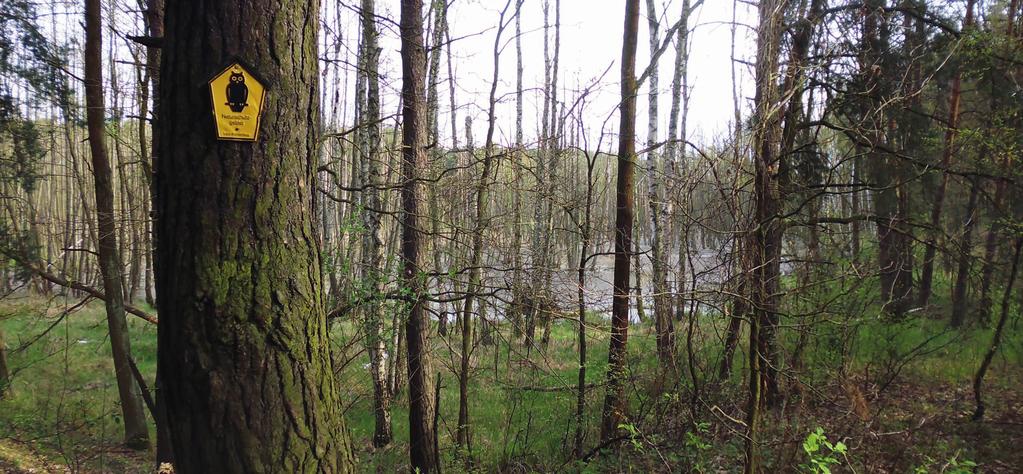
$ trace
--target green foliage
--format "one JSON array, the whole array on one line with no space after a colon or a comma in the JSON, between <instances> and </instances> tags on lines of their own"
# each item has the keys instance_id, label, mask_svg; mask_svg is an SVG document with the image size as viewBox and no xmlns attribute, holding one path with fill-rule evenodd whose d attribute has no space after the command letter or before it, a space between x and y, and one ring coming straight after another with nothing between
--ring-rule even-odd
<instances>
[{"instance_id":1,"label":"green foliage","mask_svg":"<svg viewBox=\"0 0 1023 474\"><path fill-rule=\"evenodd\" d=\"M42 99L57 104L65 114L72 114L74 110L70 107L71 89L64 71L67 67L66 58L69 52L69 48L56 45L42 33L36 21L35 3L28 0L6 0L0 3L0 76L20 78L32 89L36 100ZM0 83L0 97L5 96L10 97L7 87L11 84L6 82Z\"/></svg>"},{"instance_id":2,"label":"green foliage","mask_svg":"<svg viewBox=\"0 0 1023 474\"><path fill-rule=\"evenodd\" d=\"M643 446L641 442L641 434L638 429L633 423L629 423L618 424L618 428L627 432L628 434L628 439L636 451L643 452Z\"/></svg>"},{"instance_id":3,"label":"green foliage","mask_svg":"<svg viewBox=\"0 0 1023 474\"><path fill-rule=\"evenodd\" d=\"M709 434L710 422L697 422L693 431L688 431L685 433L684 448L685 453L689 461L689 470L693 472L704 472L708 470L707 457L712 447L706 438Z\"/></svg>"},{"instance_id":4,"label":"green foliage","mask_svg":"<svg viewBox=\"0 0 1023 474\"><path fill-rule=\"evenodd\" d=\"M806 472L817 474L831 474L831 466L836 466L842 463L835 455L840 455L844 458L846 457L847 447L843 442L831 443L824 434L824 428L818 427L815 431L809 434L802 444L802 447L808 458L806 463L799 465Z\"/></svg>"},{"instance_id":5,"label":"green foliage","mask_svg":"<svg viewBox=\"0 0 1023 474\"><path fill-rule=\"evenodd\" d=\"M936 471L946 474L971 474L976 473L977 463L967 459L960 459L960 452L958 451L950 458L944 462L940 462L929 456L927 458L925 463L918 466L913 470L914 474L925 474Z\"/></svg>"}]
</instances>

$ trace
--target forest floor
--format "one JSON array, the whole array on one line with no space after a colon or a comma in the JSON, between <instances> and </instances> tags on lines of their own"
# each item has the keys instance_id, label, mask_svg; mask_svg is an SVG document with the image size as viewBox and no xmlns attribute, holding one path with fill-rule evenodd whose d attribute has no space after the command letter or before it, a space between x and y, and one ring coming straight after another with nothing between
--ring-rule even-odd
<instances>
[{"instance_id":1,"label":"forest floor","mask_svg":"<svg viewBox=\"0 0 1023 474\"><path fill-rule=\"evenodd\" d=\"M453 447L458 399L455 352L459 334L436 339L433 371L441 373L441 449L447 472L736 472L743 463L743 420L745 355L738 351L730 380L716 381L722 329L711 323L693 328L690 345L681 326L679 376L669 376L657 363L650 327L633 326L629 342L631 438L595 451L607 350L606 323L595 316L589 335L588 391L585 426L587 462L573 461L577 368L576 331L571 320L556 323L545 356L523 354L521 343L481 345L474 351L474 367L470 388L472 434L471 459ZM840 334L822 331L808 347L799 379L785 383L786 401L765 413L763 459L770 472L795 472L811 462L802 442L819 427L830 442L843 442L848 448L845 454L834 453L834 472L1018 472L1023 463L1023 378L1023 341L1017 316L984 384L989 413L981 424L970 420L973 409L972 376L991 337L987 329L947 332L944 322L920 317L908 323L877 325L866 322ZM94 302L69 315L62 310L78 300L9 297L0 302L0 327L5 335L13 380L10 395L0 401L0 472L153 472L152 452L132 452L120 446L120 417L102 305ZM401 392L393 410L394 443L385 449L372 449L371 387L354 324L333 325L337 353L346 355L339 386L347 387L345 412L360 464L365 472L407 471L407 412ZM156 327L129 316L134 358L148 381L155 377ZM692 347L692 367L685 347ZM829 457L825 448L816 459Z\"/></svg>"}]
</instances>

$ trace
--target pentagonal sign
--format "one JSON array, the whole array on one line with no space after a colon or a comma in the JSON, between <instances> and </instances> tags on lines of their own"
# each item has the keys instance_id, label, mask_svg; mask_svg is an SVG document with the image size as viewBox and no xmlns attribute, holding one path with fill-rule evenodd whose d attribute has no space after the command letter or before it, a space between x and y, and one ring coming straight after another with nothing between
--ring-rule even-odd
<instances>
[{"instance_id":1,"label":"pentagonal sign","mask_svg":"<svg viewBox=\"0 0 1023 474\"><path fill-rule=\"evenodd\" d=\"M266 95L266 89L263 83L238 62L234 62L213 77L209 82L212 105L218 140L249 141L257 141L260 119Z\"/></svg>"}]
</instances>

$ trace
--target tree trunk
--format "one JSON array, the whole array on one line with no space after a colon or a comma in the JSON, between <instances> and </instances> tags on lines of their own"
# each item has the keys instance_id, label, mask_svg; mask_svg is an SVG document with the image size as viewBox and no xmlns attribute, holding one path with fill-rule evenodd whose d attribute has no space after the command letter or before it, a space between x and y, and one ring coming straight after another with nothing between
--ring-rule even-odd
<instances>
[{"instance_id":1,"label":"tree trunk","mask_svg":"<svg viewBox=\"0 0 1023 474\"><path fill-rule=\"evenodd\" d=\"M512 304L510 317L514 341L523 335L522 316L524 310L523 299L522 264L522 171L524 150L523 135L523 117L524 113L523 90L523 59L521 39L521 10L524 0L517 0L515 14L516 83L516 95L515 149L512 157L513 177L513 253Z\"/></svg>"},{"instance_id":2,"label":"tree trunk","mask_svg":"<svg viewBox=\"0 0 1023 474\"><path fill-rule=\"evenodd\" d=\"M633 249L634 205L634 192L637 84L635 70L639 16L639 0L626 0L621 71L621 95L615 223L613 289L611 333L608 360L607 383L601 423L601 441L604 442L614 437L622 423L626 420L627 402L625 390L627 342L629 322L630 272L630 253Z\"/></svg>"},{"instance_id":3,"label":"tree trunk","mask_svg":"<svg viewBox=\"0 0 1023 474\"><path fill-rule=\"evenodd\" d=\"M469 422L468 391L469 374L472 348L470 343L472 335L471 327L473 304L478 298L477 293L482 288L481 269L484 253L484 235L489 226L490 213L489 209L490 199L489 192L495 157L494 135L496 126L497 89L499 78L499 64L502 35L506 26L504 18L512 0L507 0L505 7L501 10L492 54L493 62L493 73L489 97L488 124L482 168L475 194L475 221L473 225L472 244L469 268L469 285L463 310L463 316L461 358L461 369L459 373L459 415L456 440L458 447L464 449L471 459L471 434ZM478 305L480 309L482 324L484 304L481 300Z\"/></svg>"},{"instance_id":4,"label":"tree trunk","mask_svg":"<svg viewBox=\"0 0 1023 474\"><path fill-rule=\"evenodd\" d=\"M885 102L892 93L892 88L896 81L890 79L895 67L886 56L890 34L886 25L882 27L884 0L871 0L864 8L862 41L861 74L866 97L861 109L862 119L868 128L865 133L871 141L866 152L867 172L873 192L873 200L877 237L879 277L884 310L898 317L904 315L912 301L912 256L909 251L908 202L899 198L906 195L905 166L900 159L883 149L886 142L890 142L894 122L884 115Z\"/></svg>"},{"instance_id":5,"label":"tree trunk","mask_svg":"<svg viewBox=\"0 0 1023 474\"><path fill-rule=\"evenodd\" d=\"M134 449L146 449L149 445L148 430L140 390L130 370L131 349L129 333L125 313L120 265L114 211L113 177L106 146L104 125L105 113L102 72L102 43L101 0L87 0L85 14L85 75L88 133L93 167L97 217L99 266L102 275L108 326L112 353L124 425L124 440L126 445Z\"/></svg>"},{"instance_id":6,"label":"tree trunk","mask_svg":"<svg viewBox=\"0 0 1023 474\"><path fill-rule=\"evenodd\" d=\"M146 303L157 309L154 284L155 275L154 260L155 239L154 224L151 218L154 204L153 199L155 194L153 170L160 152L159 136L161 67L161 49L153 46L146 46L146 68L152 90L152 100L153 104L150 123L150 152L148 161L143 161L143 170L146 187L146 208L149 212L144 216L145 222L145 270L144 274ZM167 424L165 400L162 391L162 376L157 368L155 387L156 394L154 415L157 431L156 462L158 466L164 463L173 463L174 457L170 434ZM148 35L153 38L162 38L164 33L164 16L165 4L164 0L146 0L146 9L143 17Z\"/></svg>"},{"instance_id":7,"label":"tree trunk","mask_svg":"<svg viewBox=\"0 0 1023 474\"><path fill-rule=\"evenodd\" d=\"M580 231L580 252L577 273L577 281L578 285L577 294L578 316L578 350L579 364L577 382L576 424L574 442L574 454L578 456L582 455L585 433L586 381L587 362L586 313L585 295L586 289L586 265L590 250L592 226L592 211L594 188L594 170L597 159L587 156L586 191L584 217Z\"/></svg>"},{"instance_id":8,"label":"tree trunk","mask_svg":"<svg viewBox=\"0 0 1023 474\"><path fill-rule=\"evenodd\" d=\"M425 286L421 273L423 268L422 237L419 218L423 208L420 174L427 169L425 92L426 66L422 12L423 0L402 0L400 24L401 38L403 120L402 125L402 155L401 198L402 202L401 221L402 228L401 247L402 276L401 283L403 290L412 297L406 327L407 368L409 388L410 455L412 469L425 473L439 470L439 461L435 448L436 435L433 422L434 406L428 359L428 321L422 299Z\"/></svg>"},{"instance_id":9,"label":"tree trunk","mask_svg":"<svg viewBox=\"0 0 1023 474\"><path fill-rule=\"evenodd\" d=\"M932 291L933 276L938 236L941 232L941 219L946 192L950 177L948 172L955 150L960 114L961 84L961 71L957 69L952 77L949 99L949 109L941 163L942 173L941 183L935 193L929 220L930 226L926 242L926 247L921 274L920 285L919 305L924 307L928 304ZM963 26L964 30L971 28L973 23L973 8L976 0L968 0L966 15Z\"/></svg>"},{"instance_id":10,"label":"tree trunk","mask_svg":"<svg viewBox=\"0 0 1023 474\"><path fill-rule=\"evenodd\" d=\"M659 165L659 154L654 150L658 140L659 59L653 59L648 80L648 122L647 147L651 150L647 153L648 209L653 226L650 255L653 305L657 351L660 362L663 367L670 367L672 360L672 322L670 312L670 295L667 290L665 268L666 259L664 250L665 228L666 223L662 219L666 205L664 197L664 171ZM648 27L650 58L657 58L656 54L660 44L658 16L654 0L646 0L646 11ZM641 273L641 266L637 265L637 282ZM641 295L636 305L642 307ZM637 293L641 293L641 288L637 288ZM675 137L669 136L669 140Z\"/></svg>"},{"instance_id":11,"label":"tree trunk","mask_svg":"<svg viewBox=\"0 0 1023 474\"><path fill-rule=\"evenodd\" d=\"M780 100L776 78L781 47L782 21L786 8L787 0L761 0L759 7L755 76L756 90L753 146L755 171L754 194L754 224L749 247L753 270L748 285L752 309L749 342L750 360L749 393L747 409L746 473L754 473L759 471L758 443L761 403L765 399L770 403L778 395L777 362L774 334L778 321L781 246L783 230L780 215L782 208L782 180L785 164L779 148L782 136L779 113L774 111Z\"/></svg>"},{"instance_id":12,"label":"tree trunk","mask_svg":"<svg viewBox=\"0 0 1023 474\"><path fill-rule=\"evenodd\" d=\"M361 215L363 228L362 257L363 281L375 302L367 306L365 316L367 350L370 362L370 373L373 384L373 406L375 423L373 441L374 446L379 448L388 445L392 438L390 406L392 395L389 390L385 361L387 354L383 337L383 323L382 306L376 297L383 294L387 277L384 271L384 257L380 216L383 208L379 187L383 184L378 151L380 140L380 96L378 70L380 48L377 41L378 34L375 22L375 0L361 0L362 50L365 79L367 92L361 125L363 129L360 135L360 182L363 186Z\"/></svg>"},{"instance_id":13,"label":"tree trunk","mask_svg":"<svg viewBox=\"0 0 1023 474\"><path fill-rule=\"evenodd\" d=\"M0 401L10 392L10 373L7 362L6 353L6 348L3 331L0 328ZM5 278L6 278L6 275L0 275Z\"/></svg>"},{"instance_id":14,"label":"tree trunk","mask_svg":"<svg viewBox=\"0 0 1023 474\"><path fill-rule=\"evenodd\" d=\"M986 409L982 395L982 386L984 377L1001 343L1003 333L1010 311L1010 299L1017 275L1023 248L1023 237L1016 237L1014 255L1010 272L1001 303L1000 316L993 335L991 344L975 376L973 384L976 408L972 417L974 421L982 420Z\"/></svg>"},{"instance_id":15,"label":"tree trunk","mask_svg":"<svg viewBox=\"0 0 1023 474\"><path fill-rule=\"evenodd\" d=\"M318 35L318 2L303 0L256 0L248 2L171 2L167 5L160 106L160 153L156 165L157 297L163 313L173 315L159 324L159 366L169 428L176 454L176 472L351 472L354 462L329 352L317 237L314 229L314 168L317 161L319 113ZM268 85L258 143L216 141L205 82L233 56L244 59ZM249 12L278 12L274 15L245 14Z\"/></svg>"},{"instance_id":16,"label":"tree trunk","mask_svg":"<svg viewBox=\"0 0 1023 474\"><path fill-rule=\"evenodd\" d=\"M999 244L998 238L1002 228L1001 218L1003 214L1003 207L1008 186L1005 179L998 179L990 213L990 223L985 241L985 248L983 264L981 275L981 285L980 296L978 305L980 313L979 318L985 325L989 324L991 311L991 292ZM1007 174L1010 169L1011 155L1006 155L1002 163L1002 171Z\"/></svg>"},{"instance_id":17,"label":"tree trunk","mask_svg":"<svg viewBox=\"0 0 1023 474\"><path fill-rule=\"evenodd\" d=\"M959 249L957 275L952 294L952 306L951 323L952 327L960 327L965 320L968 300L967 294L972 256L973 232L976 225L976 218L979 193L979 186L975 181L972 185L963 225L962 236L959 245Z\"/></svg>"}]
</instances>

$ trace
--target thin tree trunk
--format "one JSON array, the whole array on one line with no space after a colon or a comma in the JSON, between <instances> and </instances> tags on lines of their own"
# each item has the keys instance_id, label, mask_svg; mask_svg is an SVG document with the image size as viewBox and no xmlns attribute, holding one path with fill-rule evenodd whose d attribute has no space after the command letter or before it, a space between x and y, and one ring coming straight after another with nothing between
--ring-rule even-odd
<instances>
[{"instance_id":1,"label":"thin tree trunk","mask_svg":"<svg viewBox=\"0 0 1023 474\"><path fill-rule=\"evenodd\" d=\"M3 331L0 328L0 401L10 392L10 372L8 366L6 355L6 348ZM7 275L0 275L5 279Z\"/></svg>"},{"instance_id":2,"label":"thin tree trunk","mask_svg":"<svg viewBox=\"0 0 1023 474\"><path fill-rule=\"evenodd\" d=\"M506 26L504 18L512 0L507 1L498 18L498 27L492 52L493 62L493 73L488 104L488 125L481 174L476 189L475 214L469 270L469 286L463 310L462 329L461 368L459 374L459 417L456 438L457 445L471 456L471 434L469 422L468 393L470 362L472 347L470 343L472 335L471 324L474 300L478 299L477 292L482 288L481 273L481 266L483 262L483 241L490 217L489 207L490 201L489 191L495 151L494 136L496 125L497 90L499 79L500 52L502 35ZM481 324L483 321L484 302L479 302Z\"/></svg>"},{"instance_id":3,"label":"thin tree trunk","mask_svg":"<svg viewBox=\"0 0 1023 474\"><path fill-rule=\"evenodd\" d=\"M581 456L585 440L585 427L587 352L586 329L586 305L585 301L586 281L586 265L590 251L592 227L592 211L594 188L594 171L596 163L596 156L591 157L587 156L586 171L586 194L584 208L584 217L580 231L580 251L577 271L578 339L578 349L579 365L577 381L577 394L575 419L576 423L574 441L574 456Z\"/></svg>"},{"instance_id":4,"label":"thin tree trunk","mask_svg":"<svg viewBox=\"0 0 1023 474\"><path fill-rule=\"evenodd\" d=\"M963 231L959 246L957 275L952 294L952 306L951 323L952 327L960 327L965 320L968 300L967 294L972 256L973 238L973 232L976 225L976 218L978 201L980 189L975 181L972 185L963 225Z\"/></svg>"},{"instance_id":5,"label":"thin tree trunk","mask_svg":"<svg viewBox=\"0 0 1023 474\"><path fill-rule=\"evenodd\" d=\"M105 113L102 72L101 0L87 0L85 14L86 37L85 52L85 74L88 132L93 167L97 218L99 264L103 280L108 327L124 426L124 440L126 445L133 449L146 449L149 445L148 430L140 391L129 367L131 356L130 339L125 313L121 275L114 211L113 177L105 141L104 119Z\"/></svg>"},{"instance_id":6,"label":"thin tree trunk","mask_svg":"<svg viewBox=\"0 0 1023 474\"><path fill-rule=\"evenodd\" d=\"M523 92L523 60L521 38L521 10L524 0L517 0L515 14L516 81L516 111L515 134L515 150L512 158L513 186L513 260L511 321L513 336L516 340L523 335L522 316L524 310L523 297L522 268L523 263L522 254L522 171L524 150L523 135L523 117L524 113Z\"/></svg>"},{"instance_id":7,"label":"thin tree trunk","mask_svg":"<svg viewBox=\"0 0 1023 474\"><path fill-rule=\"evenodd\" d=\"M784 173L784 157L780 156L781 124L777 112L772 112L779 99L776 77L781 46L782 20L787 9L787 0L761 0L759 7L759 26L757 36L755 79L756 83L754 133L755 176L754 191L754 228L750 237L750 248L753 272L748 287L753 307L751 316L749 354L750 363L745 472L752 474L759 471L758 444L761 404L765 397L770 402L778 393L774 334L778 321L778 304L782 227L779 217L781 210L781 179Z\"/></svg>"},{"instance_id":8,"label":"thin tree trunk","mask_svg":"<svg viewBox=\"0 0 1023 474\"><path fill-rule=\"evenodd\" d=\"M990 223L985 241L985 248L983 264L981 275L981 285L980 296L978 305L980 312L979 318L982 323L989 324L991 311L991 292L999 244L999 234L1002 228L1001 217L1007 189L1006 179L998 179L990 213ZM1012 155L1006 155L1002 164L1002 172L1009 173Z\"/></svg>"},{"instance_id":9,"label":"thin tree trunk","mask_svg":"<svg viewBox=\"0 0 1023 474\"><path fill-rule=\"evenodd\" d=\"M362 267L364 284L373 295L383 294L387 277L384 271L384 249L380 213L383 209L379 188L382 184L379 156L380 134L379 120L380 112L380 95L378 71L380 49L377 42L378 33L375 22L375 0L361 0L362 53L367 94L362 119L360 139L360 182L365 186L361 197L363 206L361 213L363 229L362 252ZM383 321L382 306L378 301L367 306L365 317L367 350L370 362L370 373L373 385L374 434L372 443L378 448L388 445L392 438L390 406L392 396L390 392L385 362L387 354L383 335Z\"/></svg>"},{"instance_id":10,"label":"thin tree trunk","mask_svg":"<svg viewBox=\"0 0 1023 474\"><path fill-rule=\"evenodd\" d=\"M933 199L929 222L930 226L926 242L926 247L921 274L920 285L919 305L924 307L928 304L932 291L934 264L937 248L937 240L940 233L942 216L945 197L950 177L947 171L950 167L955 150L960 117L961 84L962 76L961 71L957 69L952 78L949 99L949 109L941 161L942 173L942 179ZM971 28L973 24L973 9L976 0L968 0L966 15L963 26L964 30Z\"/></svg>"},{"instance_id":11,"label":"thin tree trunk","mask_svg":"<svg viewBox=\"0 0 1023 474\"><path fill-rule=\"evenodd\" d=\"M633 249L634 205L634 192L637 84L635 69L640 5L638 0L626 0L621 70L621 94L615 225L613 291L611 333L608 360L607 385L602 415L601 432L601 441L604 442L614 437L625 420L628 408L625 392L627 342L629 322L630 272L630 253Z\"/></svg>"},{"instance_id":12,"label":"thin tree trunk","mask_svg":"<svg viewBox=\"0 0 1023 474\"><path fill-rule=\"evenodd\" d=\"M143 160L143 172L146 188L145 192L147 213L144 217L145 223L145 301L153 308L157 307L154 284L155 276L154 257L155 239L154 226L152 218L155 192L153 170L160 154L159 130L161 110L161 49L153 46L146 46L146 70L152 90L152 108L150 124L150 152L148 161ZM161 372L158 367L155 385L156 396L154 417L157 428L156 462L158 466L164 463L172 464L174 460L173 448L167 421L165 398L162 392L163 385ZM145 13L143 17L148 35L152 38L162 38L164 33L164 14L165 4L164 0L145 0Z\"/></svg>"},{"instance_id":13,"label":"thin tree trunk","mask_svg":"<svg viewBox=\"0 0 1023 474\"><path fill-rule=\"evenodd\" d=\"M1023 248L1023 237L1017 237L1014 246L1014 255L1010 272L1001 303L1000 316L993 335L991 344L975 376L973 385L976 408L972 417L973 421L982 421L986 408L982 395L982 384L987 371L1000 345L1004 330L1010 311L1010 299L1017 275Z\"/></svg>"},{"instance_id":14,"label":"thin tree trunk","mask_svg":"<svg viewBox=\"0 0 1023 474\"><path fill-rule=\"evenodd\" d=\"M738 264L733 263L733 271L738 270L735 275L739 280L735 288L731 303L731 312L724 345L723 352L718 371L719 379L726 380L730 377L732 368L735 348L738 344L742 320L748 314L748 306L745 289L748 270L745 265L745 239L735 238L733 242L733 255ZM730 27L730 65L732 92L733 118L733 134L732 141L733 162L737 167L742 161L742 147L743 129L738 88L738 74L736 68L736 38L738 23L737 18L738 4L737 0L733 0L732 9L732 19ZM735 211L734 216L737 222L740 216Z\"/></svg>"},{"instance_id":15,"label":"thin tree trunk","mask_svg":"<svg viewBox=\"0 0 1023 474\"><path fill-rule=\"evenodd\" d=\"M409 389L410 460L412 469L425 473L439 471L439 461L435 446L436 435L433 422L435 408L431 386L428 356L428 323L422 298L425 284L421 275L423 266L421 220L423 193L419 179L422 172L427 169L425 92L426 68L422 11L423 0L402 0L400 23L401 39L403 116L402 131L401 223L402 227L401 250L402 273L401 286L412 297L406 327L407 366Z\"/></svg>"},{"instance_id":16,"label":"thin tree trunk","mask_svg":"<svg viewBox=\"0 0 1023 474\"><path fill-rule=\"evenodd\" d=\"M443 40L447 31L447 0L433 0L431 7L434 13L434 18L431 49L429 55L429 66L427 88L427 108L430 150L430 167L432 173L437 173L436 167L442 165L442 149L439 143L439 80L440 60L443 53ZM432 248L434 272L438 275L444 274L442 259L442 254L439 250L441 242L441 218L439 206L437 186L430 186L428 190L429 200L431 232L430 243ZM447 336L447 317L440 303L438 333L443 336ZM443 279L437 277L436 282L438 287L437 291L442 292Z\"/></svg>"}]
</instances>

